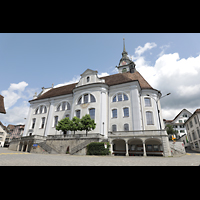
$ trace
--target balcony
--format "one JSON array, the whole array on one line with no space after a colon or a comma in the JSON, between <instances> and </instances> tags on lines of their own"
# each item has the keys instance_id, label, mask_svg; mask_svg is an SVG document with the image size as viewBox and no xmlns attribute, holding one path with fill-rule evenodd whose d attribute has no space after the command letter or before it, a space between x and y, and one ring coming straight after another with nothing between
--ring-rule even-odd
<instances>
[{"instance_id":1,"label":"balcony","mask_svg":"<svg viewBox=\"0 0 200 200\"><path fill-rule=\"evenodd\" d=\"M109 138L122 137L134 137L141 136L145 137L146 135L146 137L157 136L166 136L167 134L165 130L143 130L139 131L122 131L112 132L108 132L108 136Z\"/></svg>"}]
</instances>

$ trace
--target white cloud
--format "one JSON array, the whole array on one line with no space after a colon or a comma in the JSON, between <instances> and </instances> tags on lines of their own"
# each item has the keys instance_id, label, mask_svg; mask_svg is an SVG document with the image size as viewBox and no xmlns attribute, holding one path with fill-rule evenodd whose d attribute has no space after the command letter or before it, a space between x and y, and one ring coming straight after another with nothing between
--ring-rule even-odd
<instances>
[{"instance_id":1,"label":"white cloud","mask_svg":"<svg viewBox=\"0 0 200 200\"><path fill-rule=\"evenodd\" d=\"M100 78L105 76L109 76L110 75L106 72L102 72L101 74L98 74L99 79Z\"/></svg>"},{"instance_id":2,"label":"white cloud","mask_svg":"<svg viewBox=\"0 0 200 200\"><path fill-rule=\"evenodd\" d=\"M29 107L28 101L23 101L21 105L20 106L16 106L8 110L6 110L6 114L5 115L1 115L1 120L4 124L5 125L7 126L9 124L15 124L13 125L21 124L25 124L25 121L27 121L23 118L27 118Z\"/></svg>"},{"instance_id":3,"label":"white cloud","mask_svg":"<svg viewBox=\"0 0 200 200\"><path fill-rule=\"evenodd\" d=\"M161 100L161 104L163 109L163 118L169 119L173 119L181 110L185 108L192 112L198 108L200 108L200 101L199 103L200 95L200 55L195 57L183 58L180 59L179 52L164 54L165 50L171 46L167 45L164 45L161 47L162 51L158 56L159 56L154 65L150 65L149 63L142 54L145 51L151 47L156 47L155 42L154 45L149 45L149 43L145 43L144 47L140 47L136 48L135 55L128 55L136 64L136 68L141 74L149 83L153 87L156 89L161 90L162 94L164 95L170 92L172 94Z\"/></svg>"},{"instance_id":4,"label":"white cloud","mask_svg":"<svg viewBox=\"0 0 200 200\"><path fill-rule=\"evenodd\" d=\"M71 80L67 82L55 85L54 88L55 88L67 85L78 82L80 80L80 76L77 75L73 77L72 80Z\"/></svg>"},{"instance_id":5,"label":"white cloud","mask_svg":"<svg viewBox=\"0 0 200 200\"><path fill-rule=\"evenodd\" d=\"M151 43L150 44L149 42L145 44L144 47L138 46L135 50L135 54L139 55L138 56L142 55L145 51L149 50L157 46L157 44L153 42Z\"/></svg>"},{"instance_id":6,"label":"white cloud","mask_svg":"<svg viewBox=\"0 0 200 200\"><path fill-rule=\"evenodd\" d=\"M6 111L8 109L16 103L20 98L24 98L23 92L28 85L29 84L23 81L17 84L13 83L11 83L9 88L7 89L9 90L4 90L0 93L4 96L4 102Z\"/></svg>"}]
</instances>

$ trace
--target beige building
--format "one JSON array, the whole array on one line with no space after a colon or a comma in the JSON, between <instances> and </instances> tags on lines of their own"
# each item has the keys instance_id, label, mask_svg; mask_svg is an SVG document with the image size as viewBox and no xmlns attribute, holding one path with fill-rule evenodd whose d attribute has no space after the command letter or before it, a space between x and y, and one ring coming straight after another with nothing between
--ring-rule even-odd
<instances>
[{"instance_id":1,"label":"beige building","mask_svg":"<svg viewBox=\"0 0 200 200\"><path fill-rule=\"evenodd\" d=\"M196 151L200 151L200 109L197 109L192 115L185 123L184 125L186 126L187 132L188 137L190 145L191 145L191 149Z\"/></svg>"}]
</instances>

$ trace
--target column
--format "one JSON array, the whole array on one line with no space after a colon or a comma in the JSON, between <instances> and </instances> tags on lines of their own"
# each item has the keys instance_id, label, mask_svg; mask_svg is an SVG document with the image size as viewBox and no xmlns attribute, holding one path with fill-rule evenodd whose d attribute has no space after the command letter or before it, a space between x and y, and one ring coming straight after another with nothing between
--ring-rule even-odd
<instances>
[{"instance_id":1,"label":"column","mask_svg":"<svg viewBox=\"0 0 200 200\"><path fill-rule=\"evenodd\" d=\"M101 88L101 100L100 115L101 119L100 120L100 133L106 138L108 137L107 126L107 89L105 88Z\"/></svg>"},{"instance_id":2,"label":"column","mask_svg":"<svg viewBox=\"0 0 200 200\"><path fill-rule=\"evenodd\" d=\"M29 151L28 150L28 143L29 145L28 141L27 144L25 152Z\"/></svg>"},{"instance_id":3,"label":"column","mask_svg":"<svg viewBox=\"0 0 200 200\"><path fill-rule=\"evenodd\" d=\"M128 149L128 141L126 141L126 156L129 156Z\"/></svg>"},{"instance_id":4,"label":"column","mask_svg":"<svg viewBox=\"0 0 200 200\"><path fill-rule=\"evenodd\" d=\"M45 129L44 136L47 136L49 134L50 128L51 127L52 127L53 112L54 110L54 100L51 100L48 113L47 118L46 126Z\"/></svg>"},{"instance_id":5,"label":"column","mask_svg":"<svg viewBox=\"0 0 200 200\"><path fill-rule=\"evenodd\" d=\"M132 121L132 126L133 130L142 130L141 115L140 105L139 94L138 89L136 85L132 85L130 89L131 89L131 105L132 109L131 107Z\"/></svg>"},{"instance_id":6,"label":"column","mask_svg":"<svg viewBox=\"0 0 200 200\"><path fill-rule=\"evenodd\" d=\"M113 143L111 141L110 146L111 156L113 156Z\"/></svg>"},{"instance_id":7,"label":"column","mask_svg":"<svg viewBox=\"0 0 200 200\"><path fill-rule=\"evenodd\" d=\"M25 128L22 136L26 136L30 127L30 123L32 114L32 105L30 105L28 114L25 125Z\"/></svg>"},{"instance_id":8,"label":"column","mask_svg":"<svg viewBox=\"0 0 200 200\"><path fill-rule=\"evenodd\" d=\"M143 141L143 156L146 156L146 152L145 141Z\"/></svg>"}]
</instances>

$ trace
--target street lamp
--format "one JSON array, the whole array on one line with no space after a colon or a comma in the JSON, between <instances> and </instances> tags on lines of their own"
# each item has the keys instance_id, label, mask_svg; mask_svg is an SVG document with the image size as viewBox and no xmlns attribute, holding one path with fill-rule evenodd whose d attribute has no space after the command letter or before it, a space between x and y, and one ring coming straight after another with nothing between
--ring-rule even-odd
<instances>
[{"instance_id":1,"label":"street lamp","mask_svg":"<svg viewBox=\"0 0 200 200\"><path fill-rule=\"evenodd\" d=\"M153 97L148 94L146 94L147 96L155 100L157 106L158 114L159 121L160 129L161 131L161 127L160 114L160 110L158 108L158 100L160 100L160 99L165 97L171 94L172 93L169 93L163 96L164 97L157 98L157 100L153 98Z\"/></svg>"}]
</instances>

